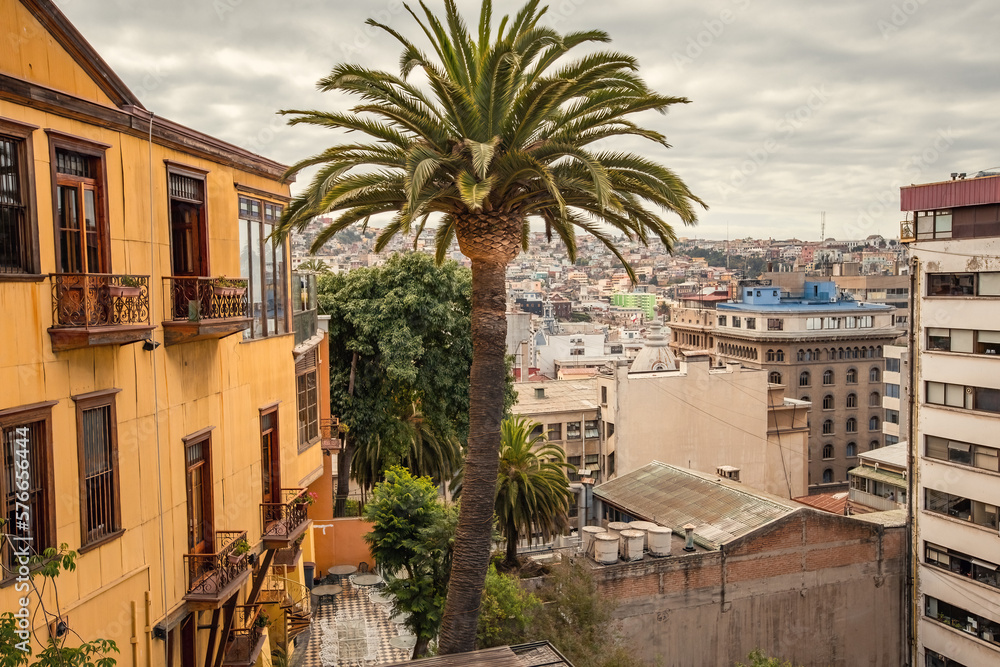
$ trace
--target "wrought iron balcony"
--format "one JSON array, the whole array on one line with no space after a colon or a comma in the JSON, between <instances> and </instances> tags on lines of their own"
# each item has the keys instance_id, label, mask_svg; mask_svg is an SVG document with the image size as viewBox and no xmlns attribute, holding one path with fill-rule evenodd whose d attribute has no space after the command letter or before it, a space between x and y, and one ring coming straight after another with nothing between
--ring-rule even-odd
<instances>
[{"instance_id":1,"label":"wrought iron balcony","mask_svg":"<svg viewBox=\"0 0 1000 667\"><path fill-rule=\"evenodd\" d=\"M254 604L252 605L239 605L235 607L232 627L226 647L222 664L243 667L250 667L255 664L262 650L265 638L264 629L268 624L268 618L263 613L263 604Z\"/></svg>"},{"instance_id":2,"label":"wrought iron balcony","mask_svg":"<svg viewBox=\"0 0 1000 667\"><path fill-rule=\"evenodd\" d=\"M184 598L192 609L217 609L237 591L249 577L250 573L247 555L237 553L237 545L246 540L247 531L216 531L215 536L215 551L211 553L191 553L183 555L188 579L187 593Z\"/></svg>"},{"instance_id":3,"label":"wrought iron balcony","mask_svg":"<svg viewBox=\"0 0 1000 667\"><path fill-rule=\"evenodd\" d=\"M307 512L309 501L306 489L299 488L281 489L282 503L261 503L262 531L262 540L265 549L279 549L288 547L304 533L309 524Z\"/></svg>"},{"instance_id":4,"label":"wrought iron balcony","mask_svg":"<svg viewBox=\"0 0 1000 667\"><path fill-rule=\"evenodd\" d=\"M903 243L907 243L915 241L916 239L914 223L910 221L900 221L900 241Z\"/></svg>"},{"instance_id":5,"label":"wrought iron balcony","mask_svg":"<svg viewBox=\"0 0 1000 667\"><path fill-rule=\"evenodd\" d=\"M166 277L165 285L164 341L166 345L228 336L250 327L249 302L247 292L248 280L240 278L210 277Z\"/></svg>"},{"instance_id":6,"label":"wrought iron balcony","mask_svg":"<svg viewBox=\"0 0 1000 667\"><path fill-rule=\"evenodd\" d=\"M341 447L341 441L340 437L341 429L339 418L333 416L332 418L320 420L321 443L321 449L326 452L338 452Z\"/></svg>"},{"instance_id":7,"label":"wrought iron balcony","mask_svg":"<svg viewBox=\"0 0 1000 667\"><path fill-rule=\"evenodd\" d=\"M149 302L149 277L135 275L66 273L51 274L53 301L53 320L49 332L54 352L102 345L120 345L149 339L153 327L150 323Z\"/></svg>"}]
</instances>

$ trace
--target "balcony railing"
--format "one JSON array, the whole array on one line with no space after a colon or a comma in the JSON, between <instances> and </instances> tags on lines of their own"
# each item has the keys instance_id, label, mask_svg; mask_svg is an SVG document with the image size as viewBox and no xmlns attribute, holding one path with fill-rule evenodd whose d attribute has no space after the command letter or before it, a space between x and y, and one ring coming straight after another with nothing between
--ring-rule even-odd
<instances>
[{"instance_id":1,"label":"balcony railing","mask_svg":"<svg viewBox=\"0 0 1000 667\"><path fill-rule=\"evenodd\" d=\"M236 606L228 644L225 651L224 665L234 665L247 666L255 664L263 645L263 631L267 624L268 619L263 613L263 605L259 604L252 605L240 605Z\"/></svg>"},{"instance_id":2,"label":"balcony railing","mask_svg":"<svg viewBox=\"0 0 1000 667\"><path fill-rule=\"evenodd\" d=\"M914 223L910 221L900 221L900 241L903 243L912 242L916 240L914 225Z\"/></svg>"},{"instance_id":3,"label":"balcony railing","mask_svg":"<svg viewBox=\"0 0 1000 667\"><path fill-rule=\"evenodd\" d=\"M71 273L67 274L51 274L53 301L53 313L52 326L49 330L53 351L59 351L101 345L119 345L149 339L153 327L150 323L149 300L149 276L129 275Z\"/></svg>"},{"instance_id":4,"label":"balcony railing","mask_svg":"<svg viewBox=\"0 0 1000 667\"><path fill-rule=\"evenodd\" d=\"M220 604L227 598L229 593L235 591L249 575L248 560L245 553L241 555L236 553L236 546L246 539L247 531L216 531L215 536L215 551L211 553L191 553L183 555L188 579L187 593L184 599Z\"/></svg>"},{"instance_id":5,"label":"balcony railing","mask_svg":"<svg viewBox=\"0 0 1000 667\"><path fill-rule=\"evenodd\" d=\"M169 277L164 279L165 290L164 341L167 345L213 338L221 338L242 331L250 326L248 297L247 290L248 280L240 278L210 277Z\"/></svg>"},{"instance_id":6,"label":"balcony railing","mask_svg":"<svg viewBox=\"0 0 1000 667\"><path fill-rule=\"evenodd\" d=\"M149 324L149 276L102 274L76 274L52 274L53 304L53 327L93 327Z\"/></svg>"},{"instance_id":7,"label":"balcony railing","mask_svg":"<svg viewBox=\"0 0 1000 667\"><path fill-rule=\"evenodd\" d=\"M262 538L265 548L281 548L286 547L305 532L308 525L308 498L306 489L298 488L281 489L282 503L261 503L262 531Z\"/></svg>"},{"instance_id":8,"label":"balcony railing","mask_svg":"<svg viewBox=\"0 0 1000 667\"><path fill-rule=\"evenodd\" d=\"M249 302L247 292L248 280L240 278L208 277L166 277L168 301L168 320L197 321L203 319L216 319L245 318L249 317Z\"/></svg>"}]
</instances>

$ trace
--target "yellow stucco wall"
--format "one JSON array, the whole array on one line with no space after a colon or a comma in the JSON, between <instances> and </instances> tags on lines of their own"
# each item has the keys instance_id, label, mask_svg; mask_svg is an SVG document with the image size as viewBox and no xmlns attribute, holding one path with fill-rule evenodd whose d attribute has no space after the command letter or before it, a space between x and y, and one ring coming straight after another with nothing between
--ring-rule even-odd
<instances>
[{"instance_id":1,"label":"yellow stucco wall","mask_svg":"<svg viewBox=\"0 0 1000 667\"><path fill-rule=\"evenodd\" d=\"M278 401L283 487L295 487L323 465L318 443L299 455L292 334L245 342L241 334L144 351L140 343L53 352L47 328L52 324L52 285L48 277L35 282L0 282L0 410L43 401L58 401L52 409L56 542L79 550L81 542L78 448L74 394L117 387L118 471L122 536L79 555L77 569L58 578L59 601L74 631L87 638L103 637L115 640L122 651L119 664L130 664L134 650L141 664L163 665L163 641L147 639L144 627L159 622L181 605L187 582L182 555L187 551L184 447L181 437L211 426L215 529L247 531L251 544L260 543L261 461L259 408ZM42 274L55 271L52 187L47 128L111 145L104 155L111 244L111 272L151 275L153 340L163 342L163 280L170 270L166 159L207 171L207 211L211 276L240 276L237 184L285 196L288 187L268 178L155 144L151 148L145 139L34 108L10 99L0 99L0 117L39 126L32 134L34 181L31 188L36 210ZM0 73L29 80L110 107L108 97L16 0L0 0ZM0 588L0 611L16 610L19 594L9 585ZM131 647L133 603L137 611L138 643ZM35 628L37 638L47 636L40 622Z\"/></svg>"}]
</instances>

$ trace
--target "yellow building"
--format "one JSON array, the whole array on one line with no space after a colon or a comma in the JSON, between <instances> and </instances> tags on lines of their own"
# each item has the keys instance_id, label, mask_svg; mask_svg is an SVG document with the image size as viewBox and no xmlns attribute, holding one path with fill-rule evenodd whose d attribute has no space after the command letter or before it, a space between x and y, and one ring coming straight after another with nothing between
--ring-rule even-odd
<instances>
[{"instance_id":1,"label":"yellow building","mask_svg":"<svg viewBox=\"0 0 1000 667\"><path fill-rule=\"evenodd\" d=\"M0 495L5 519L20 513L12 483L15 466L25 459L30 471L29 523L11 521L4 532L29 540L36 551L64 543L80 553L76 569L57 578L62 625L86 639L105 638L118 642L121 665L251 665L305 622L309 597L302 587L302 550L311 561L310 520L331 516L330 458L321 431L329 409L326 338L315 327L315 298L305 279L290 275L287 244L274 245L267 238L290 194L280 179L284 166L149 113L50 0L0 0L0 425L2 432ZM15 591L13 541L3 545L0 611L17 611L22 593ZM38 599L30 596L35 650L58 628L36 610ZM57 609L52 587L45 591L46 609ZM319 491L320 503L309 508L307 490ZM286 611L275 602L299 602Z\"/></svg>"}]
</instances>

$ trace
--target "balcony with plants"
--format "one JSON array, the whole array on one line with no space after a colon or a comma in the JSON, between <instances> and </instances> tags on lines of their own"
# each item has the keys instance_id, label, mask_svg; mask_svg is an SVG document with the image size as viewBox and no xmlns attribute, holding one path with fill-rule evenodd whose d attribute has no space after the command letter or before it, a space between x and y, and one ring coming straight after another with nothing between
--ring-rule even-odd
<instances>
[{"instance_id":1,"label":"balcony with plants","mask_svg":"<svg viewBox=\"0 0 1000 667\"><path fill-rule=\"evenodd\" d=\"M239 605L235 607L233 621L228 640L226 645L222 665L236 667L251 667L256 664L267 638L264 631L268 627L270 620L264 612L262 603L251 605Z\"/></svg>"},{"instance_id":2,"label":"balcony with plants","mask_svg":"<svg viewBox=\"0 0 1000 667\"><path fill-rule=\"evenodd\" d=\"M250 576L250 548L246 531L215 531L214 551L210 553L189 553L184 555L184 562L187 575L187 592L184 598L192 610L212 610L217 609L236 592L240 589Z\"/></svg>"},{"instance_id":3,"label":"balcony with plants","mask_svg":"<svg viewBox=\"0 0 1000 667\"><path fill-rule=\"evenodd\" d=\"M293 547L309 526L308 507L315 503L317 495L302 488L281 489L281 502L273 502L261 503L262 538L264 549L285 549Z\"/></svg>"},{"instance_id":4,"label":"balcony with plants","mask_svg":"<svg viewBox=\"0 0 1000 667\"><path fill-rule=\"evenodd\" d=\"M149 300L149 277L137 275L82 273L51 274L53 312L52 325L49 329L53 352L107 345L122 345L150 339L154 326L150 323Z\"/></svg>"},{"instance_id":5,"label":"balcony with plants","mask_svg":"<svg viewBox=\"0 0 1000 667\"><path fill-rule=\"evenodd\" d=\"M248 288L248 280L243 278L179 276L164 277L165 311L163 324L164 332L164 344L170 345L200 340L221 338L238 333L250 327Z\"/></svg>"}]
</instances>

